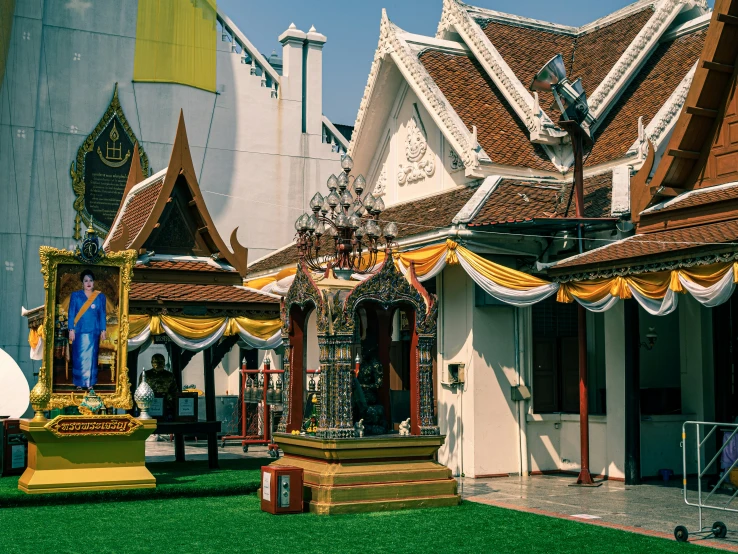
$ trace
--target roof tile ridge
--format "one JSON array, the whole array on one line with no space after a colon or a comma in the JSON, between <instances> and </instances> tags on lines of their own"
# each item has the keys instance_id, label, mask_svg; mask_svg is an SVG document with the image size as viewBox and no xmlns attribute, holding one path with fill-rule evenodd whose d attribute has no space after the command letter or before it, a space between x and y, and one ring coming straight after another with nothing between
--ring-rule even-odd
<instances>
[{"instance_id":1,"label":"roof tile ridge","mask_svg":"<svg viewBox=\"0 0 738 554\"><path fill-rule=\"evenodd\" d=\"M690 190L682 193L675 197L673 197L658 203L642 211L641 214L648 214L657 212L671 207L693 196L698 196L705 193L716 192L732 189L738 187L738 181L731 182L704 188Z\"/></svg>"},{"instance_id":2,"label":"roof tile ridge","mask_svg":"<svg viewBox=\"0 0 738 554\"><path fill-rule=\"evenodd\" d=\"M544 145L544 149L551 162L560 169L567 164L559 157L558 148L547 148L546 144L558 146L565 133L557 129L552 120L539 105L537 93L531 93L516 75L476 21L469 15L466 5L456 0L444 0L442 20L438 30L454 28L464 42L469 47L477 61L483 68L528 131L530 141Z\"/></svg>"},{"instance_id":3,"label":"roof tile ridge","mask_svg":"<svg viewBox=\"0 0 738 554\"><path fill-rule=\"evenodd\" d=\"M657 47L660 40L679 14L685 9L690 8L694 5L694 0L659 0L658 5L653 14L636 35L621 56L589 98L588 103L592 114L597 120L592 130L593 133L598 124L604 120L606 113L620 95L621 91L626 87L641 68L643 63ZM701 4L705 0L696 0Z\"/></svg>"},{"instance_id":4,"label":"roof tile ridge","mask_svg":"<svg viewBox=\"0 0 738 554\"><path fill-rule=\"evenodd\" d=\"M351 141L347 152L352 156L363 129L363 125L383 61L387 56L391 56L410 86L424 103L429 113L463 161L467 176L479 177L479 157L487 157L470 131L463 122L412 50L400 35L403 31L390 21L384 8L380 25L380 37L358 112Z\"/></svg>"},{"instance_id":5,"label":"roof tile ridge","mask_svg":"<svg viewBox=\"0 0 738 554\"><path fill-rule=\"evenodd\" d=\"M150 176L137 185L133 186L124 199L121 204L114 220L103 243L103 248L107 248L117 228L126 212L128 206L138 194L158 182L165 177L168 167L166 167L158 172Z\"/></svg>"},{"instance_id":6,"label":"roof tile ridge","mask_svg":"<svg viewBox=\"0 0 738 554\"><path fill-rule=\"evenodd\" d=\"M256 259L248 265L250 267L260 262L264 261L275 255L283 252L297 244L293 241L261 257Z\"/></svg>"},{"instance_id":7,"label":"roof tile ridge","mask_svg":"<svg viewBox=\"0 0 738 554\"><path fill-rule=\"evenodd\" d=\"M499 175L493 175L485 178L481 186L475 192L467 202L452 219L452 224L468 223L474 219L489 198L503 181L503 177Z\"/></svg>"},{"instance_id":8,"label":"roof tile ridge","mask_svg":"<svg viewBox=\"0 0 738 554\"><path fill-rule=\"evenodd\" d=\"M636 233L636 234L630 236L615 240L604 245L563 259L556 262L551 268L555 268L560 264L568 263L602 250L610 247L616 244L621 244L637 237L645 235Z\"/></svg>"},{"instance_id":9,"label":"roof tile ridge","mask_svg":"<svg viewBox=\"0 0 738 554\"><path fill-rule=\"evenodd\" d=\"M696 61L658 111L644 128L641 115L639 118L638 137L626 153L636 153L638 157L637 163L641 164L645 161L649 146L649 141L653 143L653 147L658 151L662 143L669 135L670 131L676 123L685 102L695 74L699 61Z\"/></svg>"}]
</instances>

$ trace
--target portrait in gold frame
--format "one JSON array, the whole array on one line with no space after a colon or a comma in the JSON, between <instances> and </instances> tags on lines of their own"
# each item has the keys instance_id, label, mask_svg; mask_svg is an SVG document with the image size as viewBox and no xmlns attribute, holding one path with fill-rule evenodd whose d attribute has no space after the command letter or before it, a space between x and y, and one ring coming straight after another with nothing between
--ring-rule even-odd
<instances>
[{"instance_id":1,"label":"portrait in gold frame","mask_svg":"<svg viewBox=\"0 0 738 554\"><path fill-rule=\"evenodd\" d=\"M108 278L108 286L117 281L117 317L113 313L109 320L117 321L117 348L114 352L115 359L110 361L113 368L111 387L98 393L106 407L129 409L133 406L127 368L127 344L129 328L128 309L128 301L133 267L136 257L135 250L108 253L95 263L91 264L80 260L75 252L46 246L41 246L40 251L41 271L44 277L45 299L44 337L48 337L44 344L43 362L39 372L38 382L31 394L32 402L36 411L80 405L87 390L60 391L54 382L55 333L60 307L59 288L64 276L75 272L79 275L83 270L99 268L100 275L111 275L111 269L118 271L117 280Z\"/></svg>"}]
</instances>

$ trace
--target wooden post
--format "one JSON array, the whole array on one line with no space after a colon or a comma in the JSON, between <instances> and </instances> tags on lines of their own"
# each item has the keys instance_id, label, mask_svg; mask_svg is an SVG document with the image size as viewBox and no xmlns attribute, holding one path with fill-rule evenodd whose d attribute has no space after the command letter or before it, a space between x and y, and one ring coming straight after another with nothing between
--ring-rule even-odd
<instances>
[{"instance_id":1,"label":"wooden post","mask_svg":"<svg viewBox=\"0 0 738 554\"><path fill-rule=\"evenodd\" d=\"M182 350L178 345L173 342L169 342L170 362L171 367L175 380L178 394L182 391L182 384L183 380L182 373ZM184 435L180 433L174 433L175 460L177 462L185 462L185 452ZM176 397L173 402L179 402Z\"/></svg>"},{"instance_id":2,"label":"wooden post","mask_svg":"<svg viewBox=\"0 0 738 554\"><path fill-rule=\"evenodd\" d=\"M204 349L204 373L205 389L206 421L211 422L216 421L215 384L214 374L213 353L211 348ZM210 469L218 469L218 456L217 433L213 432L208 432L207 438L208 448L208 463Z\"/></svg>"},{"instance_id":3,"label":"wooden post","mask_svg":"<svg viewBox=\"0 0 738 554\"><path fill-rule=\"evenodd\" d=\"M419 340L417 326L416 328L417 314L413 311L408 311L407 313L411 331L411 338L409 362L410 374L410 397L411 435L421 435L421 411L420 407L421 401L420 372Z\"/></svg>"},{"instance_id":4,"label":"wooden post","mask_svg":"<svg viewBox=\"0 0 738 554\"><path fill-rule=\"evenodd\" d=\"M640 484L640 362L639 353L640 343L639 320L639 309L635 301L624 301L625 353L624 360L625 384L624 406L625 412L625 452L624 469L625 485Z\"/></svg>"},{"instance_id":5,"label":"wooden post","mask_svg":"<svg viewBox=\"0 0 738 554\"><path fill-rule=\"evenodd\" d=\"M582 306L578 304L578 329L579 363L579 383L580 405L580 445L581 467L577 482L578 485L594 485L589 469L589 438L588 413L587 337L586 332L586 309Z\"/></svg>"}]
</instances>

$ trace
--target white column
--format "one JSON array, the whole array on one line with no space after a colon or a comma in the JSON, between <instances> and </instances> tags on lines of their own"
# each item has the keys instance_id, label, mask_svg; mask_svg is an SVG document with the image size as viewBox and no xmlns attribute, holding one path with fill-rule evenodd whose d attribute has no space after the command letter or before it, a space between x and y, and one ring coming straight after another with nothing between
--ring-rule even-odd
<instances>
[{"instance_id":1,"label":"white column","mask_svg":"<svg viewBox=\"0 0 738 554\"><path fill-rule=\"evenodd\" d=\"M322 50L327 38L312 27L306 36L305 47L307 49L304 76L306 80L305 85L304 111L306 120L306 132L311 135L322 135Z\"/></svg>"},{"instance_id":2,"label":"white column","mask_svg":"<svg viewBox=\"0 0 738 554\"><path fill-rule=\"evenodd\" d=\"M606 398L607 423L606 427L607 439L607 476L624 478L625 444L625 338L624 315L624 302L619 302L612 308L604 313L605 336Z\"/></svg>"},{"instance_id":3,"label":"white column","mask_svg":"<svg viewBox=\"0 0 738 554\"><path fill-rule=\"evenodd\" d=\"M280 88L281 100L302 101L303 85L302 86L303 74L303 52L304 42L307 34L295 27L294 23L278 37L283 46L282 56L283 58L283 71Z\"/></svg>"}]
</instances>

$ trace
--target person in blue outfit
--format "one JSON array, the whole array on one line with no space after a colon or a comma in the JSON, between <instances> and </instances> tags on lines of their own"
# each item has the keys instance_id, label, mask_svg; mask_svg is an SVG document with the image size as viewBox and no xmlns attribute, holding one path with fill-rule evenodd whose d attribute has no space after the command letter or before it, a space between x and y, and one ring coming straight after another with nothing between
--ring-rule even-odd
<instances>
[{"instance_id":1,"label":"person in blue outfit","mask_svg":"<svg viewBox=\"0 0 738 554\"><path fill-rule=\"evenodd\" d=\"M106 339L106 297L99 291L94 291L94 273L89 270L84 270L80 276L83 288L71 294L68 313L68 322L69 338L73 371L73 383L78 389L91 388L97 383L99 342Z\"/></svg>"}]
</instances>

